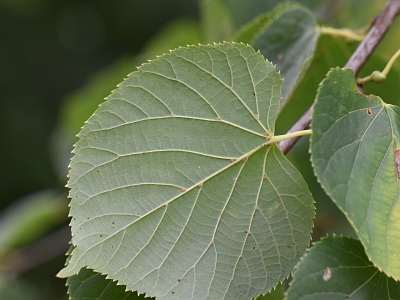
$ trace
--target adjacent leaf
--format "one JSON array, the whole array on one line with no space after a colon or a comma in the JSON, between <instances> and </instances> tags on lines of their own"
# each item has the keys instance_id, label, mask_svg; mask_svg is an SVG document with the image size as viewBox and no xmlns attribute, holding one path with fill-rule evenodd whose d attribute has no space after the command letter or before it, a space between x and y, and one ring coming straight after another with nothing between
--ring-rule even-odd
<instances>
[{"instance_id":1,"label":"adjacent leaf","mask_svg":"<svg viewBox=\"0 0 400 300\"><path fill-rule=\"evenodd\" d=\"M348 42L343 38L338 38L327 35L322 35L318 38L317 47L313 56L311 64L302 80L300 82L292 94L289 102L280 110L276 125L276 134L285 134L290 128L314 102L321 81L326 78L326 75L332 67L344 65L356 48L357 44ZM293 150L295 151L296 147L289 152L289 156ZM313 171L312 172L312 177L315 178ZM310 181L306 180L309 185L310 185ZM310 165L307 161L307 165L310 166Z\"/></svg>"},{"instance_id":2,"label":"adjacent leaf","mask_svg":"<svg viewBox=\"0 0 400 300\"><path fill-rule=\"evenodd\" d=\"M276 66L284 80L282 87L282 92L283 100L280 106L284 106L303 77L311 63L312 59L320 33L320 28L314 15L309 9L296 5L289 7L278 17L261 33L256 37L252 45L256 50L260 50L261 54L271 60Z\"/></svg>"},{"instance_id":3,"label":"adjacent leaf","mask_svg":"<svg viewBox=\"0 0 400 300\"><path fill-rule=\"evenodd\" d=\"M223 4L224 2L229 9L229 10L236 28L238 28L249 22L253 19L258 16L262 13L268 12L274 9L276 5L285 2L289 2L282 0L249 0L245 1L239 0L222 0ZM310 8L314 8L318 6L323 0L300 0L296 1Z\"/></svg>"},{"instance_id":4,"label":"adjacent leaf","mask_svg":"<svg viewBox=\"0 0 400 300\"><path fill-rule=\"evenodd\" d=\"M298 266L293 279L287 292L286 300L318 300L323 299L336 300L350 299L375 300L400 299L400 283L395 281L374 267L365 254L363 246L359 241L346 237L339 237L336 236L324 238L313 246Z\"/></svg>"},{"instance_id":5,"label":"adjacent leaf","mask_svg":"<svg viewBox=\"0 0 400 300\"><path fill-rule=\"evenodd\" d=\"M228 9L222 0L205 0L201 2L200 10L201 16L201 23L202 31L205 42L209 43L216 42L220 42L229 40L232 40L232 36L234 31L232 19L230 13Z\"/></svg>"},{"instance_id":6,"label":"adjacent leaf","mask_svg":"<svg viewBox=\"0 0 400 300\"><path fill-rule=\"evenodd\" d=\"M119 285L118 286L116 282L106 278L106 276L96 273L92 270L84 268L82 268L78 274L68 278L67 283L68 287L69 287L68 291L70 295L70 299L73 300L83 299L88 300L134 300L145 299L143 295L139 297L136 292L125 292L125 286Z\"/></svg>"},{"instance_id":7,"label":"adjacent leaf","mask_svg":"<svg viewBox=\"0 0 400 300\"><path fill-rule=\"evenodd\" d=\"M126 287L118 284L110 279L106 279L106 276L94 272L93 270L82 268L78 274L68 278L67 283L71 300L77 300L81 299L90 300L106 300L110 299L115 300L129 300L150 299L144 297L144 295L137 296L137 292L125 291ZM280 283L276 289L264 296L257 297L256 300L282 300L284 293L282 285Z\"/></svg>"},{"instance_id":8,"label":"adjacent leaf","mask_svg":"<svg viewBox=\"0 0 400 300\"><path fill-rule=\"evenodd\" d=\"M7 209L0 214L0 259L10 251L28 244L46 234L61 223L67 221L66 214L66 199L64 195L61 195L52 190L47 190L32 194L17 201Z\"/></svg>"},{"instance_id":9,"label":"adjacent leaf","mask_svg":"<svg viewBox=\"0 0 400 300\"><path fill-rule=\"evenodd\" d=\"M311 156L316 175L327 193L336 203L347 217L354 227L369 257L379 269L395 279L400 279L400 257L399 253L400 211L399 189L400 167L399 157L400 117L400 108L383 102L378 96L365 96L357 92L354 75L351 69L337 69L331 71L323 82L314 105L312 121Z\"/></svg>"},{"instance_id":10,"label":"adjacent leaf","mask_svg":"<svg viewBox=\"0 0 400 300\"><path fill-rule=\"evenodd\" d=\"M284 291L283 286L282 284L278 284L278 286L273 290L269 293L263 296L258 296L260 297L255 298L255 300L283 300L284 298Z\"/></svg>"},{"instance_id":11,"label":"adjacent leaf","mask_svg":"<svg viewBox=\"0 0 400 300\"><path fill-rule=\"evenodd\" d=\"M242 44L223 43L218 45L181 48L143 66L129 76L88 121L79 135L80 139L75 148L69 180L74 251L67 267L58 276L70 276L87 266L126 286L128 290L135 290L158 299L248 299L266 293L288 276L307 247L314 214L313 200L302 177L284 156L277 146L268 146L267 141L274 131L274 125L279 103L281 79L272 65L250 47Z\"/></svg>"},{"instance_id":12,"label":"adjacent leaf","mask_svg":"<svg viewBox=\"0 0 400 300\"><path fill-rule=\"evenodd\" d=\"M284 3L277 5L273 10L259 15L249 22L240 28L235 34L233 40L237 42L252 44L255 38L265 30L273 21L279 17L287 10L297 8L304 8L304 7L294 2L284 2Z\"/></svg>"}]
</instances>

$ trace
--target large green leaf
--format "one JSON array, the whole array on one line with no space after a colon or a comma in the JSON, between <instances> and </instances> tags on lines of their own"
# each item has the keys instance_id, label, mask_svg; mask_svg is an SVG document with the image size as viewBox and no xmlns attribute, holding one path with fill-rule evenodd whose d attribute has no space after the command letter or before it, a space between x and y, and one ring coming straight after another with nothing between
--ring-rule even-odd
<instances>
[{"instance_id":1,"label":"large green leaf","mask_svg":"<svg viewBox=\"0 0 400 300\"><path fill-rule=\"evenodd\" d=\"M269 145L268 141L273 134L280 94L281 80L274 67L250 47L241 44L224 43L206 46L181 48L142 66L120 85L88 121L79 135L80 139L74 150L69 180L74 251L67 267L60 272L59 276L73 276L85 265L134 290L162 299L248 299L266 293L288 276L308 245L314 212L312 198L302 177L284 156L276 145Z\"/></svg>"},{"instance_id":2,"label":"large green leaf","mask_svg":"<svg viewBox=\"0 0 400 300\"><path fill-rule=\"evenodd\" d=\"M400 108L386 103L376 96L365 96L357 92L354 75L352 69L341 69L337 68L330 72L320 88L314 107L311 126L313 131L311 142L312 161L316 175L327 193L338 205L352 224L366 249L367 254L377 267L396 279L400 279L400 241L399 237L400 227L400 214L399 185L400 171L399 146L400 128L399 124L400 116Z\"/></svg>"},{"instance_id":3,"label":"large green leaf","mask_svg":"<svg viewBox=\"0 0 400 300\"><path fill-rule=\"evenodd\" d=\"M368 260L362 245L359 241L346 237L339 237L336 236L323 238L321 242L316 243L302 260L294 274L294 278L287 292L286 300L318 300L322 299L337 300L349 299L372 300L377 300L400 299L400 283L395 281L374 267L372 263Z\"/></svg>"}]
</instances>

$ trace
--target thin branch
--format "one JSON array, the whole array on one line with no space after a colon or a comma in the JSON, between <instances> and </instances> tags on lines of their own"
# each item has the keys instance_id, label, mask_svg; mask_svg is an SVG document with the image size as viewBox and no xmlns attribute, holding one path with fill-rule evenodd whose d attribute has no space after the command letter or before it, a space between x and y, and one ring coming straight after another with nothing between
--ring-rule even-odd
<instances>
[{"instance_id":1,"label":"thin branch","mask_svg":"<svg viewBox=\"0 0 400 300\"><path fill-rule=\"evenodd\" d=\"M400 0L389 0L386 4L381 13L376 19L373 25L367 35L347 62L345 66L353 69L356 76L357 75L367 60L371 55L393 23L395 19L400 13ZM290 133L301 130L305 130L309 127L311 120L311 106L287 133ZM300 137L289 139L279 143L280 148L284 154L288 153L292 147L296 144Z\"/></svg>"}]
</instances>

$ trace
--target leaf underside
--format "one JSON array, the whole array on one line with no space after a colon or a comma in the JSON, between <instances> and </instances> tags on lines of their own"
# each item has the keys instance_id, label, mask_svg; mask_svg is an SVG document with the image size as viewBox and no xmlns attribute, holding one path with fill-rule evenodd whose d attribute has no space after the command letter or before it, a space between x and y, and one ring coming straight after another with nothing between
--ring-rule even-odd
<instances>
[{"instance_id":1,"label":"leaf underside","mask_svg":"<svg viewBox=\"0 0 400 300\"><path fill-rule=\"evenodd\" d=\"M328 194L336 203L345 214L355 229L366 250L368 256L378 268L397 280L400 279L400 242L399 238L400 226L400 190L399 186L400 170L400 146L399 142L400 132L399 122L400 118L400 108L383 102L380 98L373 96L365 96L356 92L356 83L352 69L337 69L330 72L320 88L314 107L311 126L313 131L311 141L311 156L316 176ZM396 163L396 152L398 157Z\"/></svg>"},{"instance_id":2,"label":"leaf underside","mask_svg":"<svg viewBox=\"0 0 400 300\"><path fill-rule=\"evenodd\" d=\"M74 251L67 267L58 276L73 276L85 265L131 289L161 299L250 299L270 290L289 275L308 245L314 212L313 201L304 180L276 146L267 146L266 141L274 132L275 120L279 104L281 80L272 65L250 47L240 44L223 43L205 46L180 48L142 66L128 77L108 98L88 121L79 135L80 139L74 150L69 180Z\"/></svg>"},{"instance_id":3,"label":"leaf underside","mask_svg":"<svg viewBox=\"0 0 400 300\"><path fill-rule=\"evenodd\" d=\"M348 299L377 300L400 299L400 284L375 268L368 259L360 242L351 238L333 236L335 237L327 237L316 243L302 260L298 266L293 279L287 292L286 300L317 300L324 299L337 300Z\"/></svg>"}]
</instances>

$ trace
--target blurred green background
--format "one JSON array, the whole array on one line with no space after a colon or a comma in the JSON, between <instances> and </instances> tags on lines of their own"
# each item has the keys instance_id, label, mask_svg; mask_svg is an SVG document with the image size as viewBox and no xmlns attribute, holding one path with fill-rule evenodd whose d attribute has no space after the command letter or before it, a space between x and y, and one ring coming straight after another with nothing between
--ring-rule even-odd
<instances>
[{"instance_id":1,"label":"blurred green background","mask_svg":"<svg viewBox=\"0 0 400 300\"><path fill-rule=\"evenodd\" d=\"M0 84L1 90L0 113L0 299L67 299L65 280L55 278L55 274L63 267L70 237L68 225L67 173L72 145L78 140L75 136L88 117L119 82L142 63L181 45L214 42L232 39L234 32L262 11L270 11L280 0L170 0L118 0L113 2L101 0L94 1L86 0L57 1L43 0L0 0ZM312 102L316 87L329 67L343 66L356 46L345 43L328 43L321 39L318 52L320 57L316 56L307 76L311 75L310 85L298 90L291 105L286 107L278 121L277 134L283 134ZM326 196L314 178L309 160L307 139L303 139L291 152L289 157L300 170L308 183L316 201L317 211L314 233L315 241L328 232L354 235L343 216ZM322 20L338 27L360 28L377 16L386 0L365 0L361 10L358 0L301 0ZM385 63L399 47L398 39L400 27L398 20L363 71L362 75L377 69L383 69ZM397 104L400 86L400 63L397 62L389 78L390 91L384 87L368 87L367 92L380 95L385 101ZM312 68L323 60L325 70Z\"/></svg>"}]
</instances>

